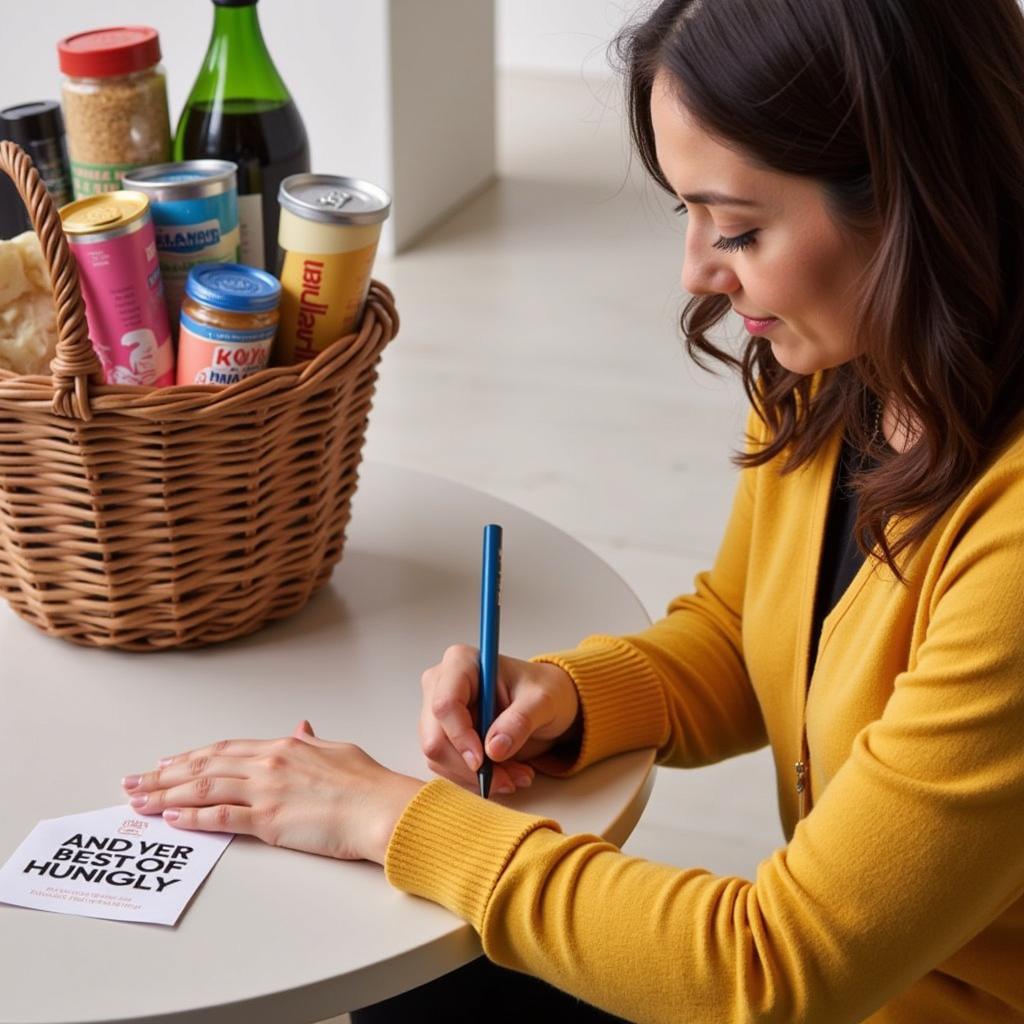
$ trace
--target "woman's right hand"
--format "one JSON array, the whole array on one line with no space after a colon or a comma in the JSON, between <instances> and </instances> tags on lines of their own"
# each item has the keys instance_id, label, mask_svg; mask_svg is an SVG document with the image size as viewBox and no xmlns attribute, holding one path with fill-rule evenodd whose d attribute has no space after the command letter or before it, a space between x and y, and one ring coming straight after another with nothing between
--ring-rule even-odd
<instances>
[{"instance_id":1,"label":"woman's right hand","mask_svg":"<svg viewBox=\"0 0 1024 1024\"><path fill-rule=\"evenodd\" d=\"M486 737L486 752L493 763L492 788L497 793L509 793L532 782L534 770L523 762L547 751L574 728L579 710L578 694L570 675L555 665L499 656L496 716ZM475 728L478 688L478 648L458 643L447 648L440 663L427 669L422 676L423 701L419 729L422 748L430 768L438 774L478 792L476 772L482 762L482 745Z\"/></svg>"}]
</instances>

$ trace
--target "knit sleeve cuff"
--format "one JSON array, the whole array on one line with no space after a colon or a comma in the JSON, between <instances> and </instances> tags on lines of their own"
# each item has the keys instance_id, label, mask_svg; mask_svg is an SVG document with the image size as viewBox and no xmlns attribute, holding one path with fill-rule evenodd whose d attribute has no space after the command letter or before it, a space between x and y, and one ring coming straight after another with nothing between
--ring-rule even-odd
<instances>
[{"instance_id":1,"label":"knit sleeve cuff","mask_svg":"<svg viewBox=\"0 0 1024 1024\"><path fill-rule=\"evenodd\" d=\"M384 867L387 880L397 888L440 904L471 923L479 931L482 927L484 913L494 887L521 842L531 833L542 828L560 831L559 825L553 820L516 811L480 797L445 779L435 779L421 788L405 809L394 830L386 852Z\"/></svg>"},{"instance_id":2,"label":"knit sleeve cuff","mask_svg":"<svg viewBox=\"0 0 1024 1024\"><path fill-rule=\"evenodd\" d=\"M661 746L667 739L669 730L667 708L660 681L651 666L631 644L617 637L599 635L588 638L573 650L534 656L530 661L555 664L571 676L579 694L583 721L582 740L572 749L555 749L530 761L531 765L546 774L563 777L570 776L607 757L630 750Z\"/></svg>"}]
</instances>

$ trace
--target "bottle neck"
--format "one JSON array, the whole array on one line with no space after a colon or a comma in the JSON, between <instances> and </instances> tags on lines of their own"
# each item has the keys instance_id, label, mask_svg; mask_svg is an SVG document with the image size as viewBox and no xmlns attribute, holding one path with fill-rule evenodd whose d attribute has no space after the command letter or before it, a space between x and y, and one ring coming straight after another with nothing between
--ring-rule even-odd
<instances>
[{"instance_id":1,"label":"bottle neck","mask_svg":"<svg viewBox=\"0 0 1024 1024\"><path fill-rule=\"evenodd\" d=\"M201 92L204 99L248 99L287 102L291 97L270 56L260 28L256 3L244 6L215 6L213 31L207 52L194 92Z\"/></svg>"}]
</instances>

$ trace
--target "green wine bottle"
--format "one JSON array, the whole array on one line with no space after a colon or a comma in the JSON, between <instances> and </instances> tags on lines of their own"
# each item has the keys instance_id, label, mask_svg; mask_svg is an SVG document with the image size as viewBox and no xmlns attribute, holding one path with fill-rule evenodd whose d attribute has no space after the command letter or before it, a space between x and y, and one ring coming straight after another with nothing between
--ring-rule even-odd
<instances>
[{"instance_id":1,"label":"green wine bottle","mask_svg":"<svg viewBox=\"0 0 1024 1024\"><path fill-rule=\"evenodd\" d=\"M275 271L279 213L278 188L285 176L310 170L308 139L302 119L266 48L257 16L255 0L213 0L215 7L213 32L205 58L177 126L174 148L175 160L216 158L234 161L238 166L238 180L242 262Z\"/></svg>"}]
</instances>

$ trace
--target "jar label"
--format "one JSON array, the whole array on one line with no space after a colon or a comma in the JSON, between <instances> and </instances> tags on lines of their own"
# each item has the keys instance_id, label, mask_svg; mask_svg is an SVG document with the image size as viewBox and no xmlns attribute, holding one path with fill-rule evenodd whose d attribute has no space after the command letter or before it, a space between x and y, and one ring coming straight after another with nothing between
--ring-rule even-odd
<instances>
[{"instance_id":1,"label":"jar label","mask_svg":"<svg viewBox=\"0 0 1024 1024\"><path fill-rule=\"evenodd\" d=\"M233 330L199 323L183 311L181 317L177 365L177 383L181 385L204 384L227 385L236 383L267 366L277 326Z\"/></svg>"},{"instance_id":2,"label":"jar label","mask_svg":"<svg viewBox=\"0 0 1024 1024\"><path fill-rule=\"evenodd\" d=\"M73 190L76 199L87 196L122 189L121 177L127 172L141 166L137 163L115 164L91 164L71 159L70 164Z\"/></svg>"},{"instance_id":3,"label":"jar label","mask_svg":"<svg viewBox=\"0 0 1024 1024\"><path fill-rule=\"evenodd\" d=\"M260 269L264 269L265 258L264 251L263 198L261 193L238 194L238 209L240 228L240 263Z\"/></svg>"}]
</instances>

